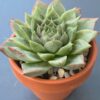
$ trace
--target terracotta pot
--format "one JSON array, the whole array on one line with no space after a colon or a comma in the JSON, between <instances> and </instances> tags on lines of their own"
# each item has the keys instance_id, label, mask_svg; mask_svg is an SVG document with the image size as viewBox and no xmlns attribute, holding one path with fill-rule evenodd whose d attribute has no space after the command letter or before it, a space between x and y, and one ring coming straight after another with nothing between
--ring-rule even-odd
<instances>
[{"instance_id":1,"label":"terracotta pot","mask_svg":"<svg viewBox=\"0 0 100 100\"><path fill-rule=\"evenodd\" d=\"M65 79L57 80L47 80L36 78L31 78L23 75L22 71L18 65L16 64L14 60L10 59L9 60L11 67L15 75L18 79L21 82L27 87L31 90L32 90L33 93L37 95L36 96L42 100L62 100L70 94L71 92L82 84L83 84L86 79L87 79L91 72L96 59L97 53L97 46L95 40L94 40L90 43L92 44L92 48L90 49L90 53L88 62L85 69L79 73L71 77Z\"/></svg>"}]
</instances>

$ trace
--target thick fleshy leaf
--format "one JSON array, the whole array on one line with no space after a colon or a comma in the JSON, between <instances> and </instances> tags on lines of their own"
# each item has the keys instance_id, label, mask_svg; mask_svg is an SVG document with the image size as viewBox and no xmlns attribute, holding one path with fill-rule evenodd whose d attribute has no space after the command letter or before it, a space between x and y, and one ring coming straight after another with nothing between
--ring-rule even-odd
<instances>
[{"instance_id":1,"label":"thick fleshy leaf","mask_svg":"<svg viewBox=\"0 0 100 100\"><path fill-rule=\"evenodd\" d=\"M7 47L15 47L15 46L11 41L10 39L16 35L14 34L12 34L12 36L4 41L4 42L0 44L0 51L4 53L4 48Z\"/></svg>"},{"instance_id":2,"label":"thick fleshy leaf","mask_svg":"<svg viewBox=\"0 0 100 100\"><path fill-rule=\"evenodd\" d=\"M32 17L31 26L32 32L36 29L37 23L40 24L41 24L43 20L43 16L45 15L47 6L42 2L39 0L37 0L35 7L32 12Z\"/></svg>"},{"instance_id":3,"label":"thick fleshy leaf","mask_svg":"<svg viewBox=\"0 0 100 100\"><path fill-rule=\"evenodd\" d=\"M56 54L61 56L68 55L72 49L72 46L73 44L69 42L68 44L60 48L58 52Z\"/></svg>"},{"instance_id":4,"label":"thick fleshy leaf","mask_svg":"<svg viewBox=\"0 0 100 100\"><path fill-rule=\"evenodd\" d=\"M68 21L76 18L78 13L79 13L78 8L74 8L70 10L64 12L60 18L61 21L67 22Z\"/></svg>"},{"instance_id":5,"label":"thick fleshy leaf","mask_svg":"<svg viewBox=\"0 0 100 100\"><path fill-rule=\"evenodd\" d=\"M53 60L48 61L48 63L54 67L62 67L66 64L67 58L67 56L62 57L56 58Z\"/></svg>"},{"instance_id":6,"label":"thick fleshy leaf","mask_svg":"<svg viewBox=\"0 0 100 100\"><path fill-rule=\"evenodd\" d=\"M15 23L19 25L24 25L24 23L22 23L22 22L18 20L12 20L14 19L10 20L10 25L12 30L14 30L14 26L13 28L14 24Z\"/></svg>"},{"instance_id":7,"label":"thick fleshy leaf","mask_svg":"<svg viewBox=\"0 0 100 100\"><path fill-rule=\"evenodd\" d=\"M38 25L37 26L37 31L36 29L38 37L41 37L42 33L42 26Z\"/></svg>"},{"instance_id":8,"label":"thick fleshy leaf","mask_svg":"<svg viewBox=\"0 0 100 100\"><path fill-rule=\"evenodd\" d=\"M77 17L73 19L66 22L67 26L67 33L69 37L69 41L74 42L72 41L76 38L76 34L75 34L77 30L77 24L80 17L81 16Z\"/></svg>"},{"instance_id":9,"label":"thick fleshy leaf","mask_svg":"<svg viewBox=\"0 0 100 100\"><path fill-rule=\"evenodd\" d=\"M16 45L12 42L13 41L9 39L9 41L3 42L5 43L1 46L4 47L2 46L12 47L16 47Z\"/></svg>"},{"instance_id":10,"label":"thick fleshy leaf","mask_svg":"<svg viewBox=\"0 0 100 100\"><path fill-rule=\"evenodd\" d=\"M42 32L41 40L44 45L49 39L50 39L47 32L44 30Z\"/></svg>"},{"instance_id":11,"label":"thick fleshy leaf","mask_svg":"<svg viewBox=\"0 0 100 100\"><path fill-rule=\"evenodd\" d=\"M35 7L33 9L32 14L35 15L44 16L46 12L47 6L48 8L47 4L43 3L41 0L37 0L36 3Z\"/></svg>"},{"instance_id":12,"label":"thick fleshy leaf","mask_svg":"<svg viewBox=\"0 0 100 100\"><path fill-rule=\"evenodd\" d=\"M37 55L31 52L20 49L16 47L4 47L3 49L3 53L7 55L9 57L15 60L18 60L26 62L33 62L31 63L41 62L41 61Z\"/></svg>"},{"instance_id":13,"label":"thick fleshy leaf","mask_svg":"<svg viewBox=\"0 0 100 100\"><path fill-rule=\"evenodd\" d=\"M20 25L26 25L24 23L19 20L13 20L14 22Z\"/></svg>"},{"instance_id":14,"label":"thick fleshy leaf","mask_svg":"<svg viewBox=\"0 0 100 100\"><path fill-rule=\"evenodd\" d=\"M57 33L50 38L52 40L59 40L61 38L61 34Z\"/></svg>"},{"instance_id":15,"label":"thick fleshy leaf","mask_svg":"<svg viewBox=\"0 0 100 100\"><path fill-rule=\"evenodd\" d=\"M53 4L52 2L48 5L46 13L49 13L51 11Z\"/></svg>"},{"instance_id":16,"label":"thick fleshy leaf","mask_svg":"<svg viewBox=\"0 0 100 100\"><path fill-rule=\"evenodd\" d=\"M78 23L78 30L89 29L94 29L95 24L98 19L99 18L81 18Z\"/></svg>"},{"instance_id":17,"label":"thick fleshy leaf","mask_svg":"<svg viewBox=\"0 0 100 100\"><path fill-rule=\"evenodd\" d=\"M44 47L40 44L30 40L29 43L30 41L30 45L33 51L36 52L45 52L46 51Z\"/></svg>"},{"instance_id":18,"label":"thick fleshy leaf","mask_svg":"<svg viewBox=\"0 0 100 100\"><path fill-rule=\"evenodd\" d=\"M53 2L53 6L55 10L59 16L63 14L65 10L64 6L61 4L60 0L54 0Z\"/></svg>"},{"instance_id":19,"label":"thick fleshy leaf","mask_svg":"<svg viewBox=\"0 0 100 100\"><path fill-rule=\"evenodd\" d=\"M32 20L31 24L33 25L38 23L41 24L42 22L42 18L37 15L38 16L32 16Z\"/></svg>"},{"instance_id":20,"label":"thick fleshy leaf","mask_svg":"<svg viewBox=\"0 0 100 100\"><path fill-rule=\"evenodd\" d=\"M15 60L19 60L15 55L15 53L13 56L11 49L10 51L8 47L0 47L0 51L10 58L14 59Z\"/></svg>"},{"instance_id":21,"label":"thick fleshy leaf","mask_svg":"<svg viewBox=\"0 0 100 100\"><path fill-rule=\"evenodd\" d=\"M57 19L59 16L52 5L51 7L50 5L51 9L50 7L48 12L48 8L46 14L46 18L51 19Z\"/></svg>"},{"instance_id":22,"label":"thick fleshy leaf","mask_svg":"<svg viewBox=\"0 0 100 100\"><path fill-rule=\"evenodd\" d=\"M66 26L64 22L60 24L59 23L57 31L60 33L60 32L63 33L66 27Z\"/></svg>"},{"instance_id":23,"label":"thick fleshy leaf","mask_svg":"<svg viewBox=\"0 0 100 100\"><path fill-rule=\"evenodd\" d=\"M48 32L49 34L51 27L49 27L49 25L45 24L43 28L43 31ZM48 34L46 33L46 34ZM48 31L49 31L49 32ZM44 33L43 33L44 34Z\"/></svg>"},{"instance_id":24,"label":"thick fleshy leaf","mask_svg":"<svg viewBox=\"0 0 100 100\"><path fill-rule=\"evenodd\" d=\"M68 58L68 61L65 67L62 68L66 69L78 69L85 65L84 58L84 56L82 55L74 55L76 56L72 56Z\"/></svg>"},{"instance_id":25,"label":"thick fleshy leaf","mask_svg":"<svg viewBox=\"0 0 100 100\"><path fill-rule=\"evenodd\" d=\"M44 46L48 51L53 53L57 51L62 45L62 42L58 40L51 40L53 41L48 41Z\"/></svg>"},{"instance_id":26,"label":"thick fleshy leaf","mask_svg":"<svg viewBox=\"0 0 100 100\"><path fill-rule=\"evenodd\" d=\"M31 32L30 29L23 25L20 25L14 22L13 26L13 30L15 33L17 35L22 38L29 39L30 39Z\"/></svg>"},{"instance_id":27,"label":"thick fleshy leaf","mask_svg":"<svg viewBox=\"0 0 100 100\"><path fill-rule=\"evenodd\" d=\"M85 30L81 30L76 33L77 37L75 38L80 39L82 39L88 42L89 42L95 38L98 32L93 30L89 30L87 29Z\"/></svg>"},{"instance_id":28,"label":"thick fleshy leaf","mask_svg":"<svg viewBox=\"0 0 100 100\"><path fill-rule=\"evenodd\" d=\"M23 33L20 28L21 25L14 22L13 23L13 32L17 35L21 37L26 37L21 33Z\"/></svg>"},{"instance_id":29,"label":"thick fleshy leaf","mask_svg":"<svg viewBox=\"0 0 100 100\"><path fill-rule=\"evenodd\" d=\"M69 39L67 34L68 33L64 32L61 37L60 40L64 45L67 44Z\"/></svg>"},{"instance_id":30,"label":"thick fleshy leaf","mask_svg":"<svg viewBox=\"0 0 100 100\"><path fill-rule=\"evenodd\" d=\"M73 27L67 27L67 32L69 39L69 41L74 42L72 41L76 38L76 34L77 26Z\"/></svg>"},{"instance_id":31,"label":"thick fleshy leaf","mask_svg":"<svg viewBox=\"0 0 100 100\"><path fill-rule=\"evenodd\" d=\"M6 40L1 44L0 43L0 47L1 49L6 46L9 47L7 46L11 47L15 47L15 46L11 41L10 39L13 37L9 38Z\"/></svg>"},{"instance_id":32,"label":"thick fleshy leaf","mask_svg":"<svg viewBox=\"0 0 100 100\"><path fill-rule=\"evenodd\" d=\"M42 43L40 38L38 36L34 30L32 33L31 39L33 40L33 41L41 44Z\"/></svg>"},{"instance_id":33,"label":"thick fleshy leaf","mask_svg":"<svg viewBox=\"0 0 100 100\"><path fill-rule=\"evenodd\" d=\"M79 39L75 41L73 49L72 55L74 55L82 53L91 47L92 46L85 41L80 39Z\"/></svg>"},{"instance_id":34,"label":"thick fleshy leaf","mask_svg":"<svg viewBox=\"0 0 100 100\"><path fill-rule=\"evenodd\" d=\"M45 15L47 6L45 6L45 4L39 0L37 0L35 7L32 12L32 15L34 16L32 16L35 20L40 21L42 20L44 15Z\"/></svg>"},{"instance_id":35,"label":"thick fleshy leaf","mask_svg":"<svg viewBox=\"0 0 100 100\"><path fill-rule=\"evenodd\" d=\"M25 22L28 26L29 27L30 27L32 19L32 16L27 13L25 13Z\"/></svg>"},{"instance_id":36,"label":"thick fleshy leaf","mask_svg":"<svg viewBox=\"0 0 100 100\"><path fill-rule=\"evenodd\" d=\"M31 24L31 28L32 34L35 30L36 32L37 24L38 22L40 24L34 16L32 16Z\"/></svg>"},{"instance_id":37,"label":"thick fleshy leaf","mask_svg":"<svg viewBox=\"0 0 100 100\"><path fill-rule=\"evenodd\" d=\"M56 24L55 24L53 19L49 19L49 23L48 26L52 26L51 27L53 26L56 27Z\"/></svg>"},{"instance_id":38,"label":"thick fleshy leaf","mask_svg":"<svg viewBox=\"0 0 100 100\"><path fill-rule=\"evenodd\" d=\"M30 29L29 28L25 26L21 26L21 29L23 33L21 34L25 35L25 39L29 40L31 38L31 34L32 34Z\"/></svg>"},{"instance_id":39,"label":"thick fleshy leaf","mask_svg":"<svg viewBox=\"0 0 100 100\"><path fill-rule=\"evenodd\" d=\"M50 53L38 53L38 55L40 58L41 59L44 61L47 61L53 59L55 55Z\"/></svg>"},{"instance_id":40,"label":"thick fleshy leaf","mask_svg":"<svg viewBox=\"0 0 100 100\"><path fill-rule=\"evenodd\" d=\"M10 46L11 43L13 47L16 46L14 47L19 47L19 48L27 50L31 50L30 47L29 43L24 39L18 37L14 37L10 39L10 40L6 45L6 46Z\"/></svg>"},{"instance_id":41,"label":"thick fleshy leaf","mask_svg":"<svg viewBox=\"0 0 100 100\"><path fill-rule=\"evenodd\" d=\"M22 64L22 66L23 74L28 76L33 77L39 76L45 73L51 68L49 64L45 63L34 63L36 64L32 63L26 63Z\"/></svg>"},{"instance_id":42,"label":"thick fleshy leaf","mask_svg":"<svg viewBox=\"0 0 100 100\"><path fill-rule=\"evenodd\" d=\"M70 27L76 27L79 19L81 17L79 16L75 18L66 22L67 26Z\"/></svg>"}]
</instances>

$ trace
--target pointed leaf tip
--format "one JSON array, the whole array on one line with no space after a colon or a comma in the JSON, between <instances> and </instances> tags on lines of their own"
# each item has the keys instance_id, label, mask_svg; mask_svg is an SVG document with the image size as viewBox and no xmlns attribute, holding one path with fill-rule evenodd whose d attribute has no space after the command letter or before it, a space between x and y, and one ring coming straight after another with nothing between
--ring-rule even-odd
<instances>
[{"instance_id":1,"label":"pointed leaf tip","mask_svg":"<svg viewBox=\"0 0 100 100\"><path fill-rule=\"evenodd\" d=\"M29 28L31 26L32 16L27 13L25 13L25 22Z\"/></svg>"},{"instance_id":2,"label":"pointed leaf tip","mask_svg":"<svg viewBox=\"0 0 100 100\"><path fill-rule=\"evenodd\" d=\"M60 57L56 58L53 60L48 61L48 63L54 67L62 67L66 64L67 58L67 56L63 56L65 57Z\"/></svg>"},{"instance_id":3,"label":"pointed leaf tip","mask_svg":"<svg viewBox=\"0 0 100 100\"><path fill-rule=\"evenodd\" d=\"M36 42L30 40L29 43L30 41L30 45L33 51L36 52L45 52L46 51L44 47L40 44Z\"/></svg>"},{"instance_id":4,"label":"pointed leaf tip","mask_svg":"<svg viewBox=\"0 0 100 100\"><path fill-rule=\"evenodd\" d=\"M47 61L53 59L55 55L50 53L37 53L41 60L42 58L43 61Z\"/></svg>"},{"instance_id":5,"label":"pointed leaf tip","mask_svg":"<svg viewBox=\"0 0 100 100\"><path fill-rule=\"evenodd\" d=\"M68 44L60 48L58 52L57 51L57 55L61 55L62 56L67 55L71 52L72 48L73 43L72 45L72 43L68 43Z\"/></svg>"},{"instance_id":6,"label":"pointed leaf tip","mask_svg":"<svg viewBox=\"0 0 100 100\"><path fill-rule=\"evenodd\" d=\"M79 39L77 40L76 40L74 44L72 53L70 54L74 55L82 53L86 50L90 48L92 46L85 41L80 39Z\"/></svg>"},{"instance_id":7,"label":"pointed leaf tip","mask_svg":"<svg viewBox=\"0 0 100 100\"><path fill-rule=\"evenodd\" d=\"M87 29L83 29L85 30L81 30L76 33L77 35L76 39L81 39L89 43L89 42L95 38L98 32L93 30Z\"/></svg>"},{"instance_id":8,"label":"pointed leaf tip","mask_svg":"<svg viewBox=\"0 0 100 100\"><path fill-rule=\"evenodd\" d=\"M34 77L39 76L45 73L49 70L51 66L49 64L45 63L34 63L36 64L32 63L26 63L22 64L22 66L23 74L29 76L30 77Z\"/></svg>"},{"instance_id":9,"label":"pointed leaf tip","mask_svg":"<svg viewBox=\"0 0 100 100\"><path fill-rule=\"evenodd\" d=\"M95 26L96 21L97 23L98 18L81 18L78 23L78 30L89 29L93 30Z\"/></svg>"},{"instance_id":10,"label":"pointed leaf tip","mask_svg":"<svg viewBox=\"0 0 100 100\"><path fill-rule=\"evenodd\" d=\"M65 67L63 68L68 69L78 69L84 66L85 66L84 57L83 55L77 55L73 56L70 56L68 59L68 61Z\"/></svg>"},{"instance_id":11,"label":"pointed leaf tip","mask_svg":"<svg viewBox=\"0 0 100 100\"><path fill-rule=\"evenodd\" d=\"M62 42L58 40L51 40L53 41L48 41L44 46L48 51L53 53L57 51L62 45Z\"/></svg>"}]
</instances>

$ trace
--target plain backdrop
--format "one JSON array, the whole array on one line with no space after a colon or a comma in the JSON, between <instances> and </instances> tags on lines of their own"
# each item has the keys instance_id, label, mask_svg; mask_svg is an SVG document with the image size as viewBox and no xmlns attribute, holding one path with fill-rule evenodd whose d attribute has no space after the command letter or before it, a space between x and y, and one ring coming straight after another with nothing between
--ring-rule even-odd
<instances>
[{"instance_id":1,"label":"plain backdrop","mask_svg":"<svg viewBox=\"0 0 100 100\"><path fill-rule=\"evenodd\" d=\"M9 66L8 60L7 59L4 55L0 53L0 100L38 100L34 94L29 90L25 87L18 81L17 80L13 74ZM31 10L35 2L35 0L0 0L0 43L1 43L12 34L9 24L10 19L14 19L16 18L24 21L24 13L27 12L31 13ZM95 66L91 75L87 81L80 87L71 94L67 100L100 100L100 52L98 52L98 55ZM100 17L100 0L62 0L63 3L67 10L68 9L74 7L80 7L82 11L82 16L85 17ZM100 51L100 36L98 34L97 40L98 48ZM98 22L95 29L99 31L100 31L100 21L98 21ZM50 0L42 0L44 1L49 4Z\"/></svg>"}]
</instances>

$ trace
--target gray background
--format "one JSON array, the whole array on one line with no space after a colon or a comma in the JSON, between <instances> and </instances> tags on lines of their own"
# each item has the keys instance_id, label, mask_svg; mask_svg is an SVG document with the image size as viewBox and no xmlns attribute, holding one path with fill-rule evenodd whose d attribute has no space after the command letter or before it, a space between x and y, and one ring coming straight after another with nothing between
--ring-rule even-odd
<instances>
[{"instance_id":1,"label":"gray background","mask_svg":"<svg viewBox=\"0 0 100 100\"><path fill-rule=\"evenodd\" d=\"M6 57L2 54L0 52L0 100L38 100L34 94L20 83L17 80L14 76L9 66L9 64ZM24 12L31 12L31 11L33 4L34 6L35 0L0 0L0 42L1 44L6 38L10 36L11 32L9 25L9 20L13 18L17 18L23 20L24 20ZM100 100L100 60L99 62L100 57L100 53L99 51L96 63L93 71L91 75L87 81L79 88L72 93L67 100ZM82 11L83 17L99 17L100 15L100 0L62 0L63 3L66 8L79 7L80 7ZM96 30L100 31L100 22L99 20L96 26ZM98 49L100 48L100 38L98 35L97 39ZM48 3L51 1L49 0L42 0Z\"/></svg>"}]
</instances>

